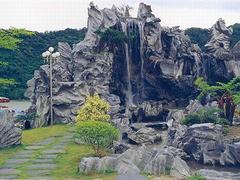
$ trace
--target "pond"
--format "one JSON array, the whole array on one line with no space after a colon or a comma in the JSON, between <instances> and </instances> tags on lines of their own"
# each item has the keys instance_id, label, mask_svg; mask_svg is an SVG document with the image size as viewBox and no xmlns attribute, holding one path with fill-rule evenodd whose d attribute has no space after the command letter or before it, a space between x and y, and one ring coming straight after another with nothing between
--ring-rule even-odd
<instances>
[{"instance_id":1,"label":"pond","mask_svg":"<svg viewBox=\"0 0 240 180\"><path fill-rule=\"evenodd\" d=\"M5 109L13 110L24 111L26 110L30 107L31 103L30 101L24 100L11 100L10 102L6 103L0 103L0 106L5 106L9 107Z\"/></svg>"}]
</instances>

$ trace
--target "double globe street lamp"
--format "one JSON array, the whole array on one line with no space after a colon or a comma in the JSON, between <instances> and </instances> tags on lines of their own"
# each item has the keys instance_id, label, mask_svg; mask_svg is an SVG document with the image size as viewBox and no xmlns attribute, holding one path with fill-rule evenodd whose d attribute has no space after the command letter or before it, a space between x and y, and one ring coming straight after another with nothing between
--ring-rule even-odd
<instances>
[{"instance_id":1,"label":"double globe street lamp","mask_svg":"<svg viewBox=\"0 0 240 180\"><path fill-rule=\"evenodd\" d=\"M60 56L60 53L58 52L54 52L54 48L52 47L48 47L50 48L46 51L42 53L42 56L44 60L45 63L46 61L49 65L50 66L49 71L50 91L50 123L52 127L53 123L53 99L52 101L53 94L53 90L52 86L53 80L52 82L53 78L53 73L52 75L53 67L53 63L55 63Z\"/></svg>"}]
</instances>

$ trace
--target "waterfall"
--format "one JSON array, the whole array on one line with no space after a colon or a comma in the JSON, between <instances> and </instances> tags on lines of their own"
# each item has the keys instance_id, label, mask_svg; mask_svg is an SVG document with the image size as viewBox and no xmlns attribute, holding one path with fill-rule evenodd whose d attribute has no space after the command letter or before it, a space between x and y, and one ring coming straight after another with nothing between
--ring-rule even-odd
<instances>
[{"instance_id":1,"label":"waterfall","mask_svg":"<svg viewBox=\"0 0 240 180\"><path fill-rule=\"evenodd\" d=\"M144 23L140 21L138 21L138 25L140 38L140 49L141 65L141 96L143 96L144 88L144 57L143 59L144 53L143 54L144 50L144 48L143 50L144 46Z\"/></svg>"},{"instance_id":2,"label":"waterfall","mask_svg":"<svg viewBox=\"0 0 240 180\"><path fill-rule=\"evenodd\" d=\"M129 44L131 44L126 42L124 43L125 51L125 56L127 67L127 91L126 95L127 101L129 105L133 104L133 98L132 91L131 78L130 65ZM127 26L128 25L122 22L121 23L122 29L126 36L128 37Z\"/></svg>"}]
</instances>

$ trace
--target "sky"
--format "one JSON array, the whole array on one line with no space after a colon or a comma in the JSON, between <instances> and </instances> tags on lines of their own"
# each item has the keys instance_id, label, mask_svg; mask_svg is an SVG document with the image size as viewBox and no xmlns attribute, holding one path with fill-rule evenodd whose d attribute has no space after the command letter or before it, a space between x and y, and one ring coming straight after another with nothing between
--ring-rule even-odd
<instances>
[{"instance_id":1,"label":"sky","mask_svg":"<svg viewBox=\"0 0 240 180\"><path fill-rule=\"evenodd\" d=\"M87 10L90 0L0 0L0 28L7 28L11 27L24 28L30 30L42 32L56 30L62 30L68 28L74 28L79 29L87 26ZM221 17L225 20L227 25L231 25L235 23L240 23L240 0L92 0L100 8L111 8L113 4L119 6L128 4L134 8L131 12L133 16L136 16L139 2L143 2L152 6L152 10L156 17L161 18L161 26L174 26L179 25L181 29L192 27L210 28L215 23L217 19Z\"/></svg>"}]
</instances>

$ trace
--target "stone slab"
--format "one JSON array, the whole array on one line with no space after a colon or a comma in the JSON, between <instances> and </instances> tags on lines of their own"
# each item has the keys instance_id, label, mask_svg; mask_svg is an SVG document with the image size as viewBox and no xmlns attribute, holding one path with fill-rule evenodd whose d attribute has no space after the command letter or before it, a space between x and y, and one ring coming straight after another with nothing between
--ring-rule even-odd
<instances>
[{"instance_id":1,"label":"stone slab","mask_svg":"<svg viewBox=\"0 0 240 180\"><path fill-rule=\"evenodd\" d=\"M127 173L125 174L121 174L116 177L116 180L147 180L147 178L139 174L131 173Z\"/></svg>"},{"instance_id":2,"label":"stone slab","mask_svg":"<svg viewBox=\"0 0 240 180\"><path fill-rule=\"evenodd\" d=\"M62 144L58 145L55 145L50 148L53 149L59 149L64 150L65 149L65 145L60 145Z\"/></svg>"},{"instance_id":3,"label":"stone slab","mask_svg":"<svg viewBox=\"0 0 240 180\"><path fill-rule=\"evenodd\" d=\"M23 159L8 159L6 162L6 164L21 164L26 162L31 160L29 159L25 158Z\"/></svg>"},{"instance_id":4,"label":"stone slab","mask_svg":"<svg viewBox=\"0 0 240 180\"><path fill-rule=\"evenodd\" d=\"M44 150L43 154L61 154L65 153L65 151L60 149L50 149L45 151Z\"/></svg>"},{"instance_id":5,"label":"stone slab","mask_svg":"<svg viewBox=\"0 0 240 180\"><path fill-rule=\"evenodd\" d=\"M40 170L36 169L38 170L32 170L27 172L29 176L44 176L52 174L50 173L52 172L48 169L44 170Z\"/></svg>"},{"instance_id":6,"label":"stone slab","mask_svg":"<svg viewBox=\"0 0 240 180\"><path fill-rule=\"evenodd\" d=\"M20 173L20 171L16 169L12 168L0 168L0 175L15 175Z\"/></svg>"},{"instance_id":7,"label":"stone slab","mask_svg":"<svg viewBox=\"0 0 240 180\"><path fill-rule=\"evenodd\" d=\"M58 155L59 154L44 154L38 159L55 159Z\"/></svg>"},{"instance_id":8,"label":"stone slab","mask_svg":"<svg viewBox=\"0 0 240 180\"><path fill-rule=\"evenodd\" d=\"M26 180L51 180L54 178L42 176L37 176L35 177L31 177Z\"/></svg>"},{"instance_id":9,"label":"stone slab","mask_svg":"<svg viewBox=\"0 0 240 180\"><path fill-rule=\"evenodd\" d=\"M31 162L36 163L50 163L48 164L54 163L54 159L36 159Z\"/></svg>"},{"instance_id":10,"label":"stone slab","mask_svg":"<svg viewBox=\"0 0 240 180\"><path fill-rule=\"evenodd\" d=\"M16 154L14 157L14 158L19 159L27 159L32 158L33 154Z\"/></svg>"},{"instance_id":11,"label":"stone slab","mask_svg":"<svg viewBox=\"0 0 240 180\"><path fill-rule=\"evenodd\" d=\"M44 148L44 146L34 145L32 146L27 146L26 149L29 150L38 150Z\"/></svg>"},{"instance_id":12,"label":"stone slab","mask_svg":"<svg viewBox=\"0 0 240 180\"><path fill-rule=\"evenodd\" d=\"M14 180L18 179L18 176L16 175L0 175L0 180L7 180L16 179Z\"/></svg>"},{"instance_id":13,"label":"stone slab","mask_svg":"<svg viewBox=\"0 0 240 180\"><path fill-rule=\"evenodd\" d=\"M43 164L33 164L27 167L27 169L29 169L34 170L32 169L41 170L46 170L53 169L57 167L57 165L55 164L41 163Z\"/></svg>"}]
</instances>

